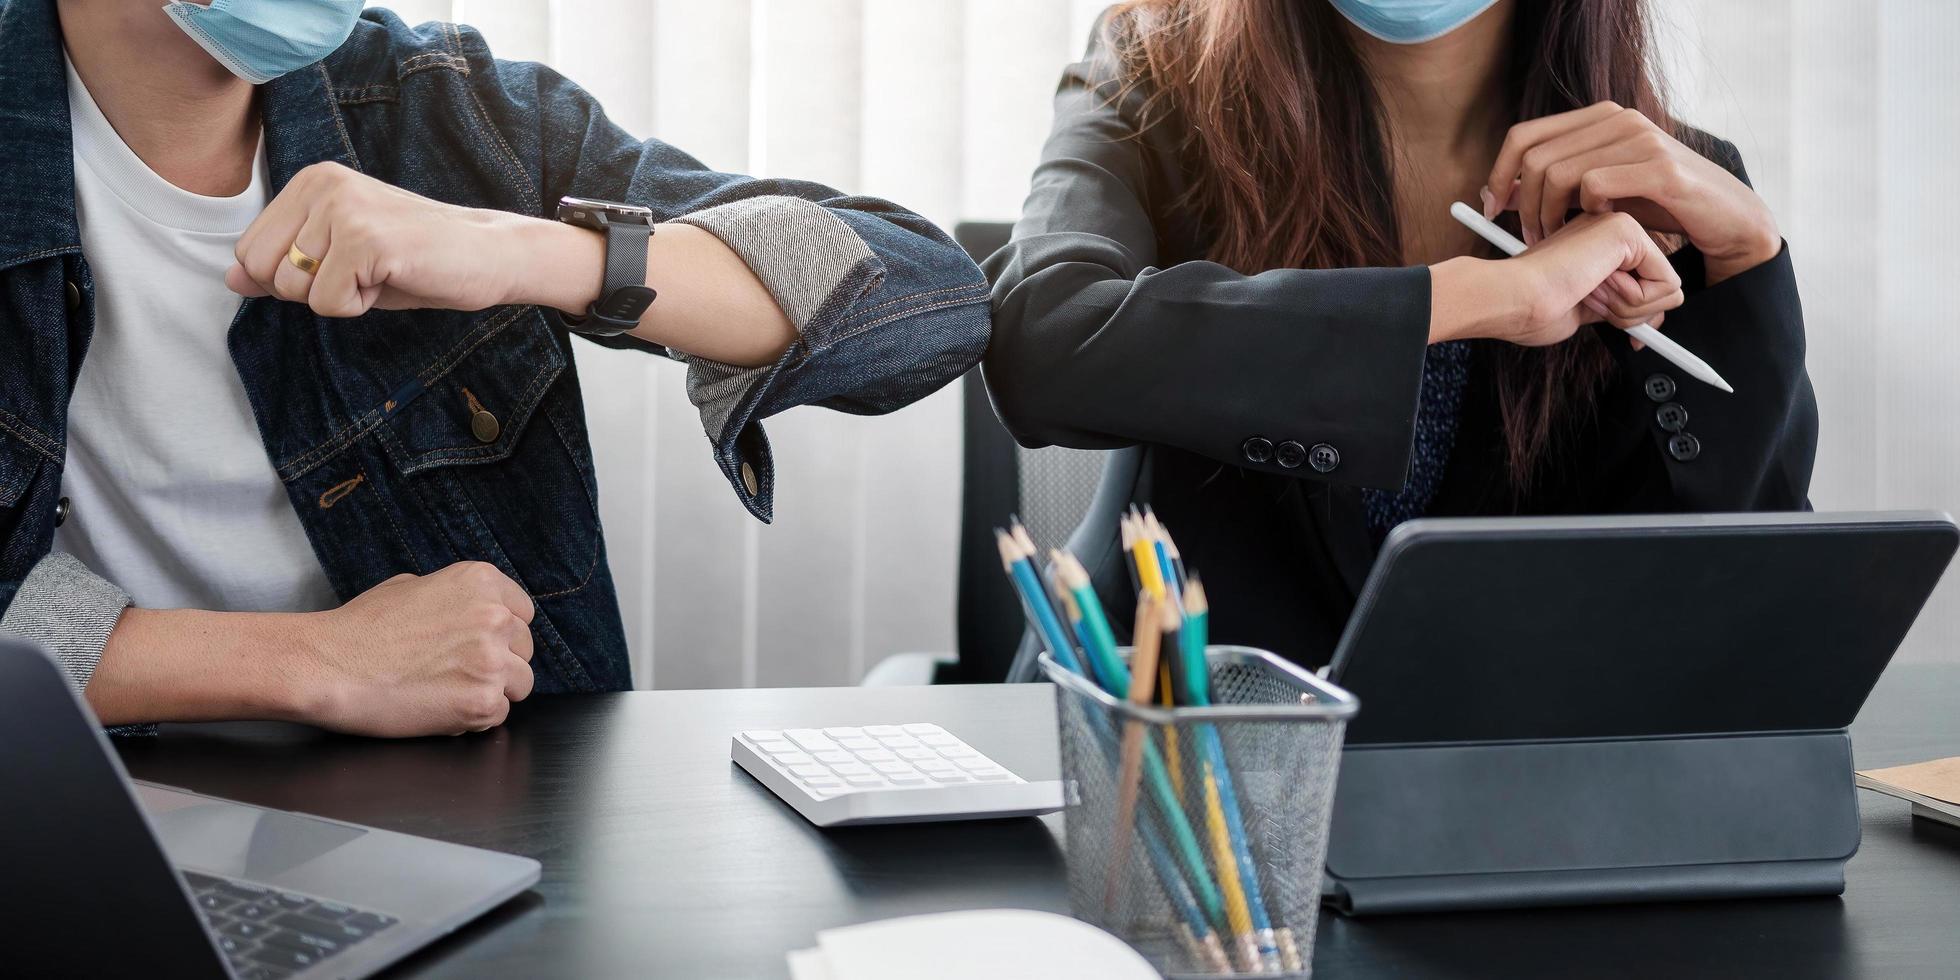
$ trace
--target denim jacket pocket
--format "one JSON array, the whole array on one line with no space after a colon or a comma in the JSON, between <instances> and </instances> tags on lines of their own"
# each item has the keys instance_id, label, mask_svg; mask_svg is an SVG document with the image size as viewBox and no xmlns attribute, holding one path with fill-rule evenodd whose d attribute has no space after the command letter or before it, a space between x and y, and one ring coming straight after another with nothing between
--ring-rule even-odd
<instances>
[{"instance_id":1,"label":"denim jacket pocket","mask_svg":"<svg viewBox=\"0 0 1960 980\"><path fill-rule=\"evenodd\" d=\"M422 511L420 526L443 528L453 560L482 560L498 565L537 599L576 592L590 581L602 555L593 471L582 440L567 438L568 428L576 426L579 395L567 372L567 355L534 307L496 308L479 317L456 352L397 390L384 404L380 440L405 492L402 508Z\"/></svg>"}]
</instances>

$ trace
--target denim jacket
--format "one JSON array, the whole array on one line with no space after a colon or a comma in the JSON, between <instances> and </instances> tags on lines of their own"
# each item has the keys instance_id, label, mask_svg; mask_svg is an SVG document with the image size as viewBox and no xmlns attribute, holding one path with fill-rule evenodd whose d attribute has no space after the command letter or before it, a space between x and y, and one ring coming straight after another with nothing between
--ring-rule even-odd
<instances>
[{"instance_id":1,"label":"denim jacket","mask_svg":"<svg viewBox=\"0 0 1960 980\"><path fill-rule=\"evenodd\" d=\"M808 403L866 415L893 410L937 389L977 362L988 339L987 283L963 253L930 222L891 204L805 182L714 173L675 147L623 133L586 92L543 65L495 60L475 32L443 23L411 28L385 10L370 10L333 56L260 87L269 175L275 193L306 165L330 160L442 202L549 217L561 195L628 201L713 231L750 264L801 333L774 365L746 370L682 356L715 462L750 512L768 521L776 484L760 419ZM398 572L430 573L459 560L491 561L534 597L537 691L617 690L629 685L625 641L599 523L593 461L568 334L555 312L511 305L476 312L376 311L352 320L325 320L301 305L257 298L242 303L227 340L270 458L329 581L343 601ZM79 243L62 42L53 0L0 0L0 378L0 610L74 589L33 578L50 552L61 501L68 402L93 332L95 275ZM122 607L77 610L70 594L57 628L105 636ZM628 337L599 342L669 354ZM478 410L492 413L496 426L471 425Z\"/></svg>"}]
</instances>

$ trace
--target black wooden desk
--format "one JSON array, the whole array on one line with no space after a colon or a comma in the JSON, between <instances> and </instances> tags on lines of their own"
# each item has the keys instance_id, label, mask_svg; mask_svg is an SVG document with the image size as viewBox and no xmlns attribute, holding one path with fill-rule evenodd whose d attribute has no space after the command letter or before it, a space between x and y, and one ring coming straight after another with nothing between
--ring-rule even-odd
<instances>
[{"instance_id":1,"label":"black wooden desk","mask_svg":"<svg viewBox=\"0 0 1960 980\"><path fill-rule=\"evenodd\" d=\"M818 929L915 912L1006 906L1066 911L1058 819L817 831L728 761L728 736L741 729L937 721L1028 778L1051 778L1058 769L1050 688L1029 686L658 692L538 701L522 706L507 727L481 736L391 743L330 736L278 725L169 726L160 738L122 741L122 756L134 776L213 794L535 857L545 866L539 887L391 973L414 977L781 978L785 951L810 945ZM1315 961L1319 977L1960 977L1960 831L1910 820L1904 803L1863 792L1864 839L1843 898L1345 920L1324 914ZM1875 767L1960 753L1960 667L1899 667L1890 672L1853 730L1858 764Z\"/></svg>"}]
</instances>

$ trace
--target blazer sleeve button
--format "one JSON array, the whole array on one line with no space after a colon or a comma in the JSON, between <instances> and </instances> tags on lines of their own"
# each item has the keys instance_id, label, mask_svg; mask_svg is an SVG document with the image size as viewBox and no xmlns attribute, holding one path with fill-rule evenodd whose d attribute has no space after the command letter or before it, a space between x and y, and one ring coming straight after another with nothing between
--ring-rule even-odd
<instances>
[{"instance_id":1,"label":"blazer sleeve button","mask_svg":"<svg viewBox=\"0 0 1960 980\"><path fill-rule=\"evenodd\" d=\"M1289 440L1279 444L1276 451L1275 461L1282 467L1288 469L1293 469L1297 468L1307 461L1308 451L1302 444L1296 441Z\"/></svg>"},{"instance_id":2,"label":"blazer sleeve button","mask_svg":"<svg viewBox=\"0 0 1960 980\"><path fill-rule=\"evenodd\" d=\"M1684 432L1673 435L1666 444L1670 454L1675 460L1686 463L1697 458L1701 450L1701 445L1698 439L1694 435Z\"/></svg>"},{"instance_id":3,"label":"blazer sleeve button","mask_svg":"<svg viewBox=\"0 0 1960 980\"><path fill-rule=\"evenodd\" d=\"M1254 436L1245 440L1241 447L1242 454L1248 461L1258 464L1263 464L1272 461L1274 450L1274 445L1270 440L1260 436Z\"/></svg>"},{"instance_id":4,"label":"blazer sleeve button","mask_svg":"<svg viewBox=\"0 0 1960 980\"><path fill-rule=\"evenodd\" d=\"M1663 373L1656 373L1649 376L1644 383L1644 392L1649 399L1656 403L1664 403L1672 400L1677 391L1677 385L1672 377Z\"/></svg>"},{"instance_id":5,"label":"blazer sleeve button","mask_svg":"<svg viewBox=\"0 0 1960 980\"><path fill-rule=\"evenodd\" d=\"M1689 419L1688 413L1684 406L1675 402L1669 402L1662 405L1656 411L1655 417L1658 425L1662 430L1671 433L1677 433L1683 430Z\"/></svg>"}]
</instances>

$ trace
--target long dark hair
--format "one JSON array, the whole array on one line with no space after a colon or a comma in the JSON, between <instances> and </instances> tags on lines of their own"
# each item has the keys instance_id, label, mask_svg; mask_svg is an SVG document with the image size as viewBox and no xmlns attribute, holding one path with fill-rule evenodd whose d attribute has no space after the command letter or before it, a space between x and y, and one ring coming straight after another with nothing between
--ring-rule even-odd
<instances>
[{"instance_id":1,"label":"long dark hair","mask_svg":"<svg viewBox=\"0 0 1960 980\"><path fill-rule=\"evenodd\" d=\"M1190 200L1214 234L1208 258L1248 274L1279 268L1335 268L1402 264L1389 154L1376 91L1337 11L1325 0L1131 0L1118 6L1111 22L1114 53L1128 85L1146 89L1145 120L1151 124L1178 116L1187 128L1186 150L1198 164ZM1609 100L1637 109L1671 132L1679 130L1665 113L1650 57L1644 0L1517 0L1505 83L1518 120L1536 118ZM1611 357L1592 332L1583 330L1567 342L1535 350L1506 345L1496 358L1496 386L1514 495L1528 488L1560 435L1588 413L1611 368Z\"/></svg>"}]
</instances>

